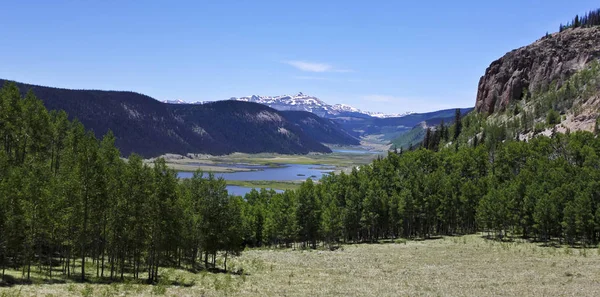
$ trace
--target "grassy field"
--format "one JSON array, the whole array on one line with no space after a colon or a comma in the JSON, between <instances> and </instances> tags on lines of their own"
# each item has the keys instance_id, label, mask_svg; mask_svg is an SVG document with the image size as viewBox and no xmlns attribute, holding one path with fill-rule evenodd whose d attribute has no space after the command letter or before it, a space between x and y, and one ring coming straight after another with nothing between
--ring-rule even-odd
<instances>
[{"instance_id":1,"label":"grassy field","mask_svg":"<svg viewBox=\"0 0 600 297\"><path fill-rule=\"evenodd\" d=\"M335 251L323 250L312 251L278 250L246 250L241 257L232 259L230 268L235 271L243 269L244 275L202 273L194 274L180 270L169 270L161 272L164 277L161 285L152 286L129 283L125 284L95 285L74 283L26 285L0 289L0 296L229 296L483 296L600 296L600 250L596 248L584 249L545 247L531 243L503 243L485 240L476 235L422 241L400 241L396 243L347 245ZM186 285L182 286L165 285L174 281Z\"/></svg>"},{"instance_id":2,"label":"grassy field","mask_svg":"<svg viewBox=\"0 0 600 297\"><path fill-rule=\"evenodd\" d=\"M277 166L281 164L329 165L335 166L337 170L342 170L351 168L355 166L371 163L377 156L377 154L364 154L342 153L320 154L296 155L286 155L269 153L251 154L235 153L230 155L218 156L200 155L192 157L184 157L177 155L164 156L169 167L180 171L193 171L201 169L207 172L224 172L249 171L250 169L221 166L224 164L243 164L264 165ZM217 168L217 164L222 165ZM147 160L148 163L153 160Z\"/></svg>"}]
</instances>

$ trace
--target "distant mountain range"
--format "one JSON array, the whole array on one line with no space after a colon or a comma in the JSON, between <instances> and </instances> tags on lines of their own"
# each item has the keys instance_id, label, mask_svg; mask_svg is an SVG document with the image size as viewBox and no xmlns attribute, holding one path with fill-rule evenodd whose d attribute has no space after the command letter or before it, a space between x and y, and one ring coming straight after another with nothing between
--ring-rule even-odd
<instances>
[{"instance_id":1,"label":"distant mountain range","mask_svg":"<svg viewBox=\"0 0 600 297\"><path fill-rule=\"evenodd\" d=\"M65 110L71 119L76 118L100 137L111 129L117 138L116 143L125 157L134 152L146 157L153 157L168 153L186 154L199 153L218 155L236 152L251 153L269 152L287 154L305 154L311 152L330 153L331 149L323 144L344 145L359 145L362 138L369 138L386 145L417 126L441 120L451 122L455 109L419 114L413 113L395 117L376 113L364 112L350 106L341 104L329 105L317 98L300 93L294 96L263 97L259 96L244 97L221 101L188 103L181 101L160 102L148 96L134 92L90 90L72 90L16 83L23 94L31 89L49 110ZM420 134L410 142L420 142ZM468 113L472 108L462 110ZM6 81L0 80L2 86Z\"/></svg>"},{"instance_id":2,"label":"distant mountain range","mask_svg":"<svg viewBox=\"0 0 600 297\"><path fill-rule=\"evenodd\" d=\"M456 109L442 110L424 113L414 113L400 117L378 118L359 115L345 115L331 119L336 122L344 129L356 137L369 137L385 143L391 143L397 138L413 129L421 129L419 127L439 124L442 120L448 124L452 123L454 119ZM416 145L424 138L419 135L410 142ZM473 108L461 108L461 113L466 114L473 110Z\"/></svg>"},{"instance_id":3,"label":"distant mountain range","mask_svg":"<svg viewBox=\"0 0 600 297\"><path fill-rule=\"evenodd\" d=\"M345 131L335 122L304 112L281 112L264 105L249 102L229 101L229 100L198 105L188 104L164 104L148 96L132 92L88 90L71 90L16 83L23 94L31 89L49 110L65 110L71 119L76 118L100 137L111 129L117 138L116 144L124 157L134 152L146 157L153 157L168 153L202 153L218 155L236 152L252 153L269 152L287 154L305 154L311 152L330 153L330 149L321 143L344 145L358 145L359 140ZM7 82L0 79L0 86Z\"/></svg>"},{"instance_id":4,"label":"distant mountain range","mask_svg":"<svg viewBox=\"0 0 600 297\"><path fill-rule=\"evenodd\" d=\"M346 104L340 104L330 105L316 97L299 93L295 95L261 96L233 97L225 101L237 101L250 102L262 104L283 112L288 111L305 111L334 122L348 134L356 138L368 137L373 141L384 143L390 143L399 147L408 147L412 144L417 145L423 140L426 127L444 122L450 124L454 121L455 109L442 110L425 113L386 114L374 112L363 111ZM189 103L182 100L175 100L162 102L176 105L205 104L211 101ZM474 108L464 108L460 110L464 115ZM323 137L318 140L324 142ZM313 133L318 131L312 130Z\"/></svg>"},{"instance_id":5,"label":"distant mountain range","mask_svg":"<svg viewBox=\"0 0 600 297\"><path fill-rule=\"evenodd\" d=\"M411 114L411 112L400 114L386 114L379 112L362 111L346 104L338 104L332 105L328 104L316 97L307 95L300 93L293 95L267 96L259 96L255 95L244 97L231 97L230 100L259 103L281 111L305 111L313 113L321 117L330 118L346 114L361 114L379 118L398 117ZM181 100L165 100L164 103L173 104L200 104L209 103L213 101L204 101L188 102Z\"/></svg>"}]
</instances>

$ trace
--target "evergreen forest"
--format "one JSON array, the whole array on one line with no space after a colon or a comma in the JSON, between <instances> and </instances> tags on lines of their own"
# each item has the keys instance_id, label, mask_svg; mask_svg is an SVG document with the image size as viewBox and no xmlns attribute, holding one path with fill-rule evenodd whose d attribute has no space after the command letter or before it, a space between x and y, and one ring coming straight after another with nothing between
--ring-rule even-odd
<instances>
[{"instance_id":1,"label":"evergreen forest","mask_svg":"<svg viewBox=\"0 0 600 297\"><path fill-rule=\"evenodd\" d=\"M5 269L20 270L22 279L28 280L32 270L44 272L50 278L58 276L82 280L120 280L131 278L155 283L160 279L159 268L178 267L194 270L227 271L227 259L240 254L247 247L335 248L343 243L374 243L386 239L422 239L482 232L491 239L502 240L517 237L550 244L556 242L585 246L597 244L600 238L600 139L592 132L553 133L551 137L539 136L523 142L508 137L499 141L489 132L485 141L463 141L464 135L471 127L457 111L454 125L427 132L426 140L421 147L392 152L370 164L354 168L348 173L332 174L315 183L309 179L296 190L281 193L265 190L251 192L244 197L228 196L225 181L197 171L191 179L178 180L176 171L168 168L162 158L149 165L135 153L123 159L110 132L98 139L77 120L69 121L65 111L48 111L32 92L22 96L14 83L7 83L0 91L0 265L3 280Z\"/></svg>"}]
</instances>

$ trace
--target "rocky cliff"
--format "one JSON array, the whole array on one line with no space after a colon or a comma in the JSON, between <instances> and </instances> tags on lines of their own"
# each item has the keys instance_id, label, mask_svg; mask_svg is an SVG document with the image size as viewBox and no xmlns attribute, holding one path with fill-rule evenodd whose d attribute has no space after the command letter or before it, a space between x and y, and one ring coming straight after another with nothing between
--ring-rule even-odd
<instances>
[{"instance_id":1,"label":"rocky cliff","mask_svg":"<svg viewBox=\"0 0 600 297\"><path fill-rule=\"evenodd\" d=\"M512 101L522 99L525 93L532 94L546 90L554 81L558 87L573 74L592 61L600 58L600 26L590 28L572 28L546 36L530 45L511 51L501 58L493 62L487 69L484 76L480 78L475 108L477 112L492 113L496 111L503 111Z\"/></svg>"}]
</instances>

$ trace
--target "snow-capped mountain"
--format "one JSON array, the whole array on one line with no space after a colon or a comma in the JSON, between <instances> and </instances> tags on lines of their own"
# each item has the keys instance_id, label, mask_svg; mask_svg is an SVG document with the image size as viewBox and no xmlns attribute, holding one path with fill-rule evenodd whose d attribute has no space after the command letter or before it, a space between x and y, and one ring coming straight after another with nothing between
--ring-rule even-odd
<instances>
[{"instance_id":1,"label":"snow-capped mountain","mask_svg":"<svg viewBox=\"0 0 600 297\"><path fill-rule=\"evenodd\" d=\"M293 110L306 111L310 112L322 117L333 117L345 114L361 114L380 118L399 117L411 114L413 112L409 112L402 114L386 114L379 112L360 111L361 110L346 104L338 104L330 105L319 99L317 97L306 95L301 92L295 95L267 96L259 96L255 95L243 97L232 97L228 100L233 100L251 102L262 104L281 111ZM164 100L163 103L172 104L203 104L212 102L214 101L205 101L187 102L179 99L177 100Z\"/></svg>"},{"instance_id":2,"label":"snow-capped mountain","mask_svg":"<svg viewBox=\"0 0 600 297\"><path fill-rule=\"evenodd\" d=\"M173 104L189 104L189 103L180 99L176 99L178 100L167 100L161 101L162 103Z\"/></svg>"},{"instance_id":3,"label":"snow-capped mountain","mask_svg":"<svg viewBox=\"0 0 600 297\"><path fill-rule=\"evenodd\" d=\"M214 102L212 101L200 101L190 102L184 101L180 99L176 99L178 100L165 100L161 101L162 103L171 104L203 104L211 102Z\"/></svg>"},{"instance_id":4,"label":"snow-capped mountain","mask_svg":"<svg viewBox=\"0 0 600 297\"><path fill-rule=\"evenodd\" d=\"M293 110L308 111L323 117L334 117L346 113L362 114L381 118L403 116L396 114L385 114L378 112L374 112L362 111L354 107L344 104L340 104L330 105L319 99L317 97L306 95L300 92L296 95L266 96L259 96L255 95L237 98L235 97L230 98L230 100L234 100L259 103L278 110ZM403 115L410 114L411 113L407 113Z\"/></svg>"},{"instance_id":5,"label":"snow-capped mountain","mask_svg":"<svg viewBox=\"0 0 600 297\"><path fill-rule=\"evenodd\" d=\"M363 112L373 117L382 118L401 117L413 114L413 112L409 112L392 114L386 114L379 112Z\"/></svg>"}]
</instances>

